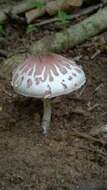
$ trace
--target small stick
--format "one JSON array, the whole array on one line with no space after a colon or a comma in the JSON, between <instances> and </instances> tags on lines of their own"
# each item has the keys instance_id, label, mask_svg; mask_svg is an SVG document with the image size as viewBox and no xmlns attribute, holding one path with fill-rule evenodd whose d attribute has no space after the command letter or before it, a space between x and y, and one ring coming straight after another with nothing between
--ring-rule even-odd
<instances>
[{"instance_id":1,"label":"small stick","mask_svg":"<svg viewBox=\"0 0 107 190\"><path fill-rule=\"evenodd\" d=\"M94 91L95 92L99 91L100 89L104 87L104 84L102 83L100 83L96 88Z\"/></svg>"},{"instance_id":2,"label":"small stick","mask_svg":"<svg viewBox=\"0 0 107 190\"><path fill-rule=\"evenodd\" d=\"M98 49L91 57L91 59L95 59L101 52L102 51Z\"/></svg>"},{"instance_id":3,"label":"small stick","mask_svg":"<svg viewBox=\"0 0 107 190\"><path fill-rule=\"evenodd\" d=\"M105 144L107 144L106 142L102 141L101 140L94 137L90 135L86 135L88 134L81 132L76 131L78 130L72 129L74 133L74 135L72 132L72 135L84 138L88 140L89 140L100 143L104 145Z\"/></svg>"},{"instance_id":4,"label":"small stick","mask_svg":"<svg viewBox=\"0 0 107 190\"><path fill-rule=\"evenodd\" d=\"M93 110L100 106L101 105L97 103L92 106L89 106L88 109L88 111L92 112Z\"/></svg>"},{"instance_id":5,"label":"small stick","mask_svg":"<svg viewBox=\"0 0 107 190\"><path fill-rule=\"evenodd\" d=\"M107 158L107 154L99 149L94 148L96 149L93 148L93 149L84 145L82 146L79 145L80 148L83 149L87 150L88 151L97 153L102 155L104 159L106 156Z\"/></svg>"}]
</instances>

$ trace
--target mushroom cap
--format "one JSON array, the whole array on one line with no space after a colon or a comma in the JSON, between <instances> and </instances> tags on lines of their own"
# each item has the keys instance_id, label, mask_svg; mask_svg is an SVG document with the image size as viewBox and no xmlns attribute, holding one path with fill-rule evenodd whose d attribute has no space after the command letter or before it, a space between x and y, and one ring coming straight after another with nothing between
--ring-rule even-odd
<instances>
[{"instance_id":1,"label":"mushroom cap","mask_svg":"<svg viewBox=\"0 0 107 190\"><path fill-rule=\"evenodd\" d=\"M12 78L12 85L15 91L20 94L26 96L30 97L45 98L50 98L70 93L80 88L86 82L86 78L81 66L77 65L74 61L66 58L58 54L52 53L48 53L50 54L47 54L35 57L36 56L32 56L26 59L24 63L20 65L13 71Z\"/></svg>"}]
</instances>

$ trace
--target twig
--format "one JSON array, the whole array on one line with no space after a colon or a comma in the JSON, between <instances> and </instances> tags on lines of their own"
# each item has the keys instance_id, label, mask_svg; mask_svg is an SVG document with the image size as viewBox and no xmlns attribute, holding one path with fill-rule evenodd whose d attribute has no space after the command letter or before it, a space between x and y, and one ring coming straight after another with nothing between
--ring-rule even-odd
<instances>
[{"instance_id":1,"label":"twig","mask_svg":"<svg viewBox=\"0 0 107 190\"><path fill-rule=\"evenodd\" d=\"M94 92L98 92L100 89L104 87L104 84L102 83L100 83L96 88L94 91Z\"/></svg>"},{"instance_id":2,"label":"twig","mask_svg":"<svg viewBox=\"0 0 107 190\"><path fill-rule=\"evenodd\" d=\"M87 14L92 13L102 7L102 4L101 3L93 6L91 6L85 9L81 10L77 13L73 14L69 16L68 20L72 20L77 18L81 16L83 16ZM59 18L50 18L52 19L47 19L38 23L37 23L32 26L42 26L48 24L53 23L57 21L61 21L60 20Z\"/></svg>"},{"instance_id":3,"label":"twig","mask_svg":"<svg viewBox=\"0 0 107 190\"><path fill-rule=\"evenodd\" d=\"M89 105L88 107L88 111L92 112L93 110L100 106L101 105L97 103L92 106Z\"/></svg>"},{"instance_id":4,"label":"twig","mask_svg":"<svg viewBox=\"0 0 107 190\"><path fill-rule=\"evenodd\" d=\"M77 96L79 99L81 97L83 93L87 86L87 82L82 88Z\"/></svg>"},{"instance_id":5,"label":"twig","mask_svg":"<svg viewBox=\"0 0 107 190\"><path fill-rule=\"evenodd\" d=\"M104 87L104 84L102 83L100 83L94 90L90 95L90 97L88 99L88 103L87 104L90 109L90 102L95 94L102 88Z\"/></svg>"},{"instance_id":6,"label":"twig","mask_svg":"<svg viewBox=\"0 0 107 190\"><path fill-rule=\"evenodd\" d=\"M72 133L72 135L80 137L91 141L97 142L103 145L106 144L107 144L105 141L101 141L101 140L90 135L85 134L87 133L80 132L76 130L73 128L72 129L74 133Z\"/></svg>"},{"instance_id":7,"label":"twig","mask_svg":"<svg viewBox=\"0 0 107 190\"><path fill-rule=\"evenodd\" d=\"M104 159L106 156L107 158L107 154L99 149L95 149L97 148L93 149L84 145L82 146L79 145L80 148L83 149L87 150L88 151L97 153L102 155Z\"/></svg>"},{"instance_id":8,"label":"twig","mask_svg":"<svg viewBox=\"0 0 107 190\"><path fill-rule=\"evenodd\" d=\"M76 108L71 110L71 113L79 115L87 116L86 117L90 115L86 112L86 110L81 109L83 108L77 108L79 107Z\"/></svg>"},{"instance_id":9,"label":"twig","mask_svg":"<svg viewBox=\"0 0 107 190\"><path fill-rule=\"evenodd\" d=\"M95 59L101 52L102 51L98 49L91 57L91 59Z\"/></svg>"}]
</instances>

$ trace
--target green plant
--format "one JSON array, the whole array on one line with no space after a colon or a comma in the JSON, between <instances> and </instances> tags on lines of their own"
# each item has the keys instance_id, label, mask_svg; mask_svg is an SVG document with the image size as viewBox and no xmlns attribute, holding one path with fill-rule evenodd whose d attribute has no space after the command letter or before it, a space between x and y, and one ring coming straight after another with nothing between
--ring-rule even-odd
<instances>
[{"instance_id":1,"label":"green plant","mask_svg":"<svg viewBox=\"0 0 107 190\"><path fill-rule=\"evenodd\" d=\"M65 12L61 10L59 10L57 14L57 16L58 20L64 23L68 21L70 17L70 15L69 15Z\"/></svg>"},{"instance_id":2,"label":"green plant","mask_svg":"<svg viewBox=\"0 0 107 190\"><path fill-rule=\"evenodd\" d=\"M30 3L32 4L33 8L37 8L40 9L44 8L45 4L45 3L37 1L33 2L31 1Z\"/></svg>"},{"instance_id":3,"label":"green plant","mask_svg":"<svg viewBox=\"0 0 107 190\"><path fill-rule=\"evenodd\" d=\"M34 26L31 24L29 25L28 25L26 29L26 33L30 33L36 31L38 31L38 29Z\"/></svg>"},{"instance_id":4,"label":"green plant","mask_svg":"<svg viewBox=\"0 0 107 190\"><path fill-rule=\"evenodd\" d=\"M0 34L3 35L4 34L4 30L3 25L0 25Z\"/></svg>"}]
</instances>

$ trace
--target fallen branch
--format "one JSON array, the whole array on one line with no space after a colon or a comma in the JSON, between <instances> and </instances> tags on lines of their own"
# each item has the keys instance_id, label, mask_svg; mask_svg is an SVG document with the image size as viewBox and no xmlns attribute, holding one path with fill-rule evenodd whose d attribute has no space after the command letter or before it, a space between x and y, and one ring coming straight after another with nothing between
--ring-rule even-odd
<instances>
[{"instance_id":1,"label":"fallen branch","mask_svg":"<svg viewBox=\"0 0 107 190\"><path fill-rule=\"evenodd\" d=\"M90 14L102 7L102 4L101 3L93 6L91 6L89 7L79 11L80 12L70 15L69 14L68 21L71 20L75 19L81 16L83 16L87 14ZM54 23L55 22L60 21L60 19L55 17L56 18L47 19L38 23L32 25L35 27L38 26L42 26L48 24Z\"/></svg>"},{"instance_id":2,"label":"fallen branch","mask_svg":"<svg viewBox=\"0 0 107 190\"><path fill-rule=\"evenodd\" d=\"M96 13L88 18L73 26L72 26L65 30L61 32L58 32L52 35L44 37L44 38L40 40L35 42L29 47L28 52L31 54L35 54L35 55L39 53L48 52L46 51L60 52L64 50L75 46L78 44L80 44L86 40L100 33L106 29L107 29L107 7L104 8L100 10ZM12 68L15 64L19 64L23 62L23 61L27 55L26 53L22 53L24 54L20 54L12 56L9 58L3 63L4 69L7 75L10 72Z\"/></svg>"},{"instance_id":3,"label":"fallen branch","mask_svg":"<svg viewBox=\"0 0 107 190\"><path fill-rule=\"evenodd\" d=\"M31 23L33 21L37 18L41 16L46 13L50 14L48 15L52 15L57 14L55 13L59 10L63 10L64 11L70 9L71 11L71 8L76 7L80 7L82 4L82 0L58 0L54 1L51 1L46 3L46 4L43 8L39 9L34 9L29 11L25 14L27 23Z\"/></svg>"}]
</instances>

